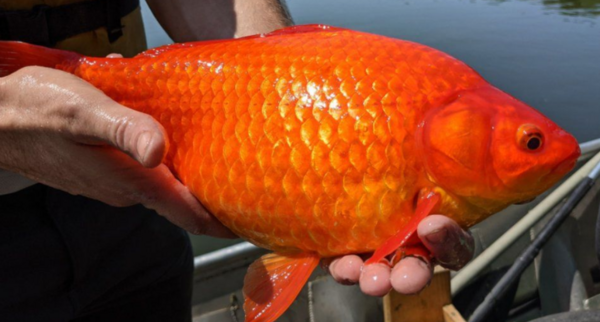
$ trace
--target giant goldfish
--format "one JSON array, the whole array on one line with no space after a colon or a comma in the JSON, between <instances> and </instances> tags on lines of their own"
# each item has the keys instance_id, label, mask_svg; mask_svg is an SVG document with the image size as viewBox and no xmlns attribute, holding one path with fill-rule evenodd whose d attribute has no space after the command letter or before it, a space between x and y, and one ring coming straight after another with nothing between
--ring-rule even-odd
<instances>
[{"instance_id":1,"label":"giant goldfish","mask_svg":"<svg viewBox=\"0 0 600 322\"><path fill-rule=\"evenodd\" d=\"M246 321L273 321L287 309L322 258L354 253L376 252L368 263L377 261L402 246L417 245L413 234L420 219L433 212L442 213L467 228L509 205L529 200L551 187L573 167L580 153L576 139L540 113L488 83L466 64L442 52L416 43L329 26L312 25L286 28L271 33L237 39L174 44L147 51L132 58L90 58L73 53L12 42L1 42L0 74L5 75L27 64L52 67L77 75L127 107L150 114L164 126L170 143L164 162L214 216L239 236L274 252L259 259L249 267L244 286Z\"/></svg>"}]
</instances>

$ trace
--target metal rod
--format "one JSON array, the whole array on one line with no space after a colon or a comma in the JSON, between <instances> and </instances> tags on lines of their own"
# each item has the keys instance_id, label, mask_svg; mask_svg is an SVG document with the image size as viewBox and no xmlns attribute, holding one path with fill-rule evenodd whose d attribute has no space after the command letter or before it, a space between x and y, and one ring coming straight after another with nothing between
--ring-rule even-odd
<instances>
[{"instance_id":1,"label":"metal rod","mask_svg":"<svg viewBox=\"0 0 600 322\"><path fill-rule=\"evenodd\" d=\"M585 142L580 144L580 148L581 152L582 155L591 153L596 152L600 149L600 138L597 139Z\"/></svg>"},{"instance_id":2,"label":"metal rod","mask_svg":"<svg viewBox=\"0 0 600 322\"><path fill-rule=\"evenodd\" d=\"M242 242L216 251L205 254L194 258L194 268L197 270L217 263L225 259L230 258L237 256L242 256L253 252L259 249L258 247L250 243L246 242Z\"/></svg>"},{"instance_id":3,"label":"metal rod","mask_svg":"<svg viewBox=\"0 0 600 322\"><path fill-rule=\"evenodd\" d=\"M493 309L498 301L503 298L507 291L520 277L525 270L532 262L539 253L543 247L559 228L579 202L592 187L600 172L600 163L595 165L589 176L585 177L577 186L566 202L542 229L529 246L524 250L511 267L494 287L474 312L468 322L481 322L485 320Z\"/></svg>"}]
</instances>

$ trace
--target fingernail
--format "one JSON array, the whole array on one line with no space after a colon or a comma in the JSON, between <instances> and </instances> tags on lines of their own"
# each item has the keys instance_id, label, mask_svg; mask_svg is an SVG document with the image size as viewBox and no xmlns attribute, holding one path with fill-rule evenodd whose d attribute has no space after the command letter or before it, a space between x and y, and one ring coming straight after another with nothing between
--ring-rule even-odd
<instances>
[{"instance_id":1,"label":"fingernail","mask_svg":"<svg viewBox=\"0 0 600 322\"><path fill-rule=\"evenodd\" d=\"M323 261L322 264L325 270L331 273L332 273L334 266L334 265L336 261L334 260L330 261Z\"/></svg>"},{"instance_id":2,"label":"fingernail","mask_svg":"<svg viewBox=\"0 0 600 322\"><path fill-rule=\"evenodd\" d=\"M446 241L447 235L448 234L447 229L443 228L438 228L433 231L424 237L431 243L434 244L440 244Z\"/></svg>"},{"instance_id":3,"label":"fingernail","mask_svg":"<svg viewBox=\"0 0 600 322\"><path fill-rule=\"evenodd\" d=\"M415 257L420 261L418 261L418 265L422 268L426 270L431 271L432 268L429 263L426 262L426 261L419 257Z\"/></svg>"},{"instance_id":4,"label":"fingernail","mask_svg":"<svg viewBox=\"0 0 600 322\"><path fill-rule=\"evenodd\" d=\"M414 258L418 259L418 265L422 268L426 270L431 270L432 267L431 266L425 259L420 256L417 256L411 255L404 258Z\"/></svg>"},{"instance_id":5,"label":"fingernail","mask_svg":"<svg viewBox=\"0 0 600 322\"><path fill-rule=\"evenodd\" d=\"M136 150L137 148L137 153L141 163L145 163L150 151L150 147L152 143L154 137L153 133L149 132L143 132L143 133L139 135Z\"/></svg>"}]
</instances>

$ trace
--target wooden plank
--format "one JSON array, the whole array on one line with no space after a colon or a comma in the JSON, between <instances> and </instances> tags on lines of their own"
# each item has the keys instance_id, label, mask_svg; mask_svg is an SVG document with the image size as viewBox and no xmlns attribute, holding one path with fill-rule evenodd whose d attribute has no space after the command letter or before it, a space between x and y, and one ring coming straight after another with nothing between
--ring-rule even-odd
<instances>
[{"instance_id":1,"label":"wooden plank","mask_svg":"<svg viewBox=\"0 0 600 322\"><path fill-rule=\"evenodd\" d=\"M442 268L436 268L434 272L434 276L429 286L425 288L422 292L416 295L403 295L393 291L384 297L384 322L446 322L444 315L443 307L451 304L450 281L450 272ZM455 322L453 319L449 321Z\"/></svg>"},{"instance_id":2,"label":"wooden plank","mask_svg":"<svg viewBox=\"0 0 600 322\"><path fill-rule=\"evenodd\" d=\"M392 307L391 298L391 294L387 294L383 299L384 311L384 322L393 322L392 314L392 310L390 308Z\"/></svg>"},{"instance_id":3,"label":"wooden plank","mask_svg":"<svg viewBox=\"0 0 600 322\"><path fill-rule=\"evenodd\" d=\"M445 322L466 322L465 320L462 316L457 310L452 303L443 307L444 321Z\"/></svg>"}]
</instances>

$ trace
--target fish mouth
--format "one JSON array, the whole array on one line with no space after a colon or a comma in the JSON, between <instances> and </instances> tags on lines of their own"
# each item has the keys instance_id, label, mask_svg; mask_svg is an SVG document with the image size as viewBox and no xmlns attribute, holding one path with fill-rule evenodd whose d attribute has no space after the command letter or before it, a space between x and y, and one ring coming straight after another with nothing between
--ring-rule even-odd
<instances>
[{"instance_id":1,"label":"fish mouth","mask_svg":"<svg viewBox=\"0 0 600 322\"><path fill-rule=\"evenodd\" d=\"M540 179L541 182L545 182L548 186L541 191L545 191L558 182L576 166L578 159L580 155L580 150L578 144L577 146L570 155L563 159L560 163L555 166L545 175Z\"/></svg>"},{"instance_id":2,"label":"fish mouth","mask_svg":"<svg viewBox=\"0 0 600 322\"><path fill-rule=\"evenodd\" d=\"M545 174L539 177L537 181L541 186L536 190L531 190L523 191L526 196L522 196L524 200L512 203L516 205L520 205L528 203L534 200L536 196L551 188L553 186L558 182L576 166L580 154L580 149L578 145L576 146L569 155L552 168ZM527 194L532 197L527 198Z\"/></svg>"},{"instance_id":3,"label":"fish mouth","mask_svg":"<svg viewBox=\"0 0 600 322\"><path fill-rule=\"evenodd\" d=\"M580 149L578 144L576 148L573 152L560 163L556 166L554 167L550 173L550 174L561 175L561 176L566 174L572 170L575 166L579 157L581 154Z\"/></svg>"}]
</instances>

